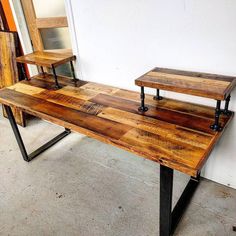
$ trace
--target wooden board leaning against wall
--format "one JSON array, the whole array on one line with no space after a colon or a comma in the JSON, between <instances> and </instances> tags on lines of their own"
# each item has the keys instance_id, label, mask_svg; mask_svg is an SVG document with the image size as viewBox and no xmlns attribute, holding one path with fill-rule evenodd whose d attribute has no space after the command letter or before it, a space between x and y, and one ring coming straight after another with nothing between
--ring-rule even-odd
<instances>
[{"instance_id":1,"label":"wooden board leaning against wall","mask_svg":"<svg viewBox=\"0 0 236 236\"><path fill-rule=\"evenodd\" d=\"M21 77L21 76L18 69L16 61L16 57L20 55L20 45L17 33L15 32L10 32L0 31L0 88L6 87L12 85L17 82L18 82ZM17 108L14 108L14 115L16 120L18 124L24 127L25 125L25 118L23 112L19 111ZM4 116L6 116L5 111L3 111Z\"/></svg>"}]
</instances>

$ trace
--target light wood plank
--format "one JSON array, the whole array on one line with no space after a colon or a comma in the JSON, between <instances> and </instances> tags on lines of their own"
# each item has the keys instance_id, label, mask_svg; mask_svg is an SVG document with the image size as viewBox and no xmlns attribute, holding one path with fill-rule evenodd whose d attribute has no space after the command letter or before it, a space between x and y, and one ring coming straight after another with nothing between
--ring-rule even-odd
<instances>
[{"instance_id":1,"label":"light wood plank","mask_svg":"<svg viewBox=\"0 0 236 236\"><path fill-rule=\"evenodd\" d=\"M67 17L49 17L47 18L37 18L36 21L36 26L38 29L49 28L53 28L68 27Z\"/></svg>"}]
</instances>

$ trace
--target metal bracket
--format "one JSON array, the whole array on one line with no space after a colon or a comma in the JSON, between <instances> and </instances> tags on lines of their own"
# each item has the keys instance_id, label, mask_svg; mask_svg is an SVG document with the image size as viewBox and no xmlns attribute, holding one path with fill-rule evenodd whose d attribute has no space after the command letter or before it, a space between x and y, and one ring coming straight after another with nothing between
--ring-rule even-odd
<instances>
[{"instance_id":1,"label":"metal bracket","mask_svg":"<svg viewBox=\"0 0 236 236\"><path fill-rule=\"evenodd\" d=\"M62 133L58 135L54 138L31 153L31 154L28 155L23 141L18 128L14 117L10 106L4 105L8 118L14 133L16 139L22 155L24 160L28 162L30 161L43 152L65 137L66 136L72 132L68 129L65 129Z\"/></svg>"},{"instance_id":2,"label":"metal bracket","mask_svg":"<svg viewBox=\"0 0 236 236\"><path fill-rule=\"evenodd\" d=\"M138 109L138 111L142 112L146 112L148 109L149 108L145 106L145 97L144 88L145 87L141 86L141 92L140 96L141 100L141 105Z\"/></svg>"},{"instance_id":3,"label":"metal bracket","mask_svg":"<svg viewBox=\"0 0 236 236\"><path fill-rule=\"evenodd\" d=\"M163 98L164 97L160 96L160 92L159 89L156 89L156 96L153 97L154 100L162 100Z\"/></svg>"},{"instance_id":4,"label":"metal bracket","mask_svg":"<svg viewBox=\"0 0 236 236\"><path fill-rule=\"evenodd\" d=\"M194 193L200 181L200 172L197 177L191 177L183 192L175 206L173 210L171 211L172 207L172 203L173 181L173 169L170 168L162 165L160 167L160 211L159 209L160 215L160 226L159 224L160 230L160 236L169 236L173 234L176 228Z\"/></svg>"}]
</instances>

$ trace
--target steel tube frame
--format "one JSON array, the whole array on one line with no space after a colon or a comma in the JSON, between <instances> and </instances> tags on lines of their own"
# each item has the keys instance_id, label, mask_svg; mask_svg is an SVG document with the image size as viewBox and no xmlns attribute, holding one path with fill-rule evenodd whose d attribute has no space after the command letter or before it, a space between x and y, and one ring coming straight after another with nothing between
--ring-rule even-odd
<instances>
[{"instance_id":1,"label":"steel tube frame","mask_svg":"<svg viewBox=\"0 0 236 236\"><path fill-rule=\"evenodd\" d=\"M159 220L160 218L159 224L160 236L169 236L173 234L176 228L194 193L199 183L200 179L200 172L197 178L191 177L183 192L175 206L173 210L172 209L173 182L173 169L162 165L160 165L160 199Z\"/></svg>"},{"instance_id":2,"label":"steel tube frame","mask_svg":"<svg viewBox=\"0 0 236 236\"><path fill-rule=\"evenodd\" d=\"M200 181L200 172L197 177L198 178L191 177L183 192L175 206L173 210L172 209L173 182L173 176L174 170L166 166L160 165L160 199L159 220L160 218L159 224L160 236L169 236L173 234L177 226L195 191ZM10 106L4 105L8 117L19 147L24 160L28 162L30 161L40 154L71 133L70 129L65 129L65 131L58 135L54 138L30 154L28 155L17 125Z\"/></svg>"},{"instance_id":3,"label":"steel tube frame","mask_svg":"<svg viewBox=\"0 0 236 236\"><path fill-rule=\"evenodd\" d=\"M72 132L68 129L67 129L48 142L43 145L28 155L23 141L21 136L17 125L14 117L10 106L4 105L7 115L13 131L19 147L22 155L23 159L28 162L30 161L43 152L52 146L65 137L69 134Z\"/></svg>"}]
</instances>

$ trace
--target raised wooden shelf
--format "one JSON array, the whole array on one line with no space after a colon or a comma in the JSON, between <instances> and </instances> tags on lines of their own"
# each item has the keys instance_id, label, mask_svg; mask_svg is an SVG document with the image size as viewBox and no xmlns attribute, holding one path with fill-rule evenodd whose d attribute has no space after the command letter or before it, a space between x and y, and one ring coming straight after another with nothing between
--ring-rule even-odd
<instances>
[{"instance_id":1,"label":"raised wooden shelf","mask_svg":"<svg viewBox=\"0 0 236 236\"><path fill-rule=\"evenodd\" d=\"M52 70L55 82L55 88L59 89L61 86L58 82L58 77L56 73L56 69L55 68L60 65L70 62L72 77L73 75L73 80L76 85L77 81L77 78L76 80L75 73L73 63L73 61L77 58L69 51L70 52L65 51L60 53L61 52L37 51L20 57L15 58L17 62L22 64L26 63L27 64L31 64L36 65L41 67L42 74L45 74L43 67L51 68ZM25 79L28 80L28 79L24 70L24 68L22 65L22 70L25 76Z\"/></svg>"},{"instance_id":2,"label":"raised wooden shelf","mask_svg":"<svg viewBox=\"0 0 236 236\"><path fill-rule=\"evenodd\" d=\"M155 68L142 76L135 80L135 84L139 86L154 88L159 89L181 93L198 96L220 100L225 100L230 94L236 84L236 77L234 77L219 75L203 73L195 72L191 72L171 69L161 68Z\"/></svg>"},{"instance_id":3,"label":"raised wooden shelf","mask_svg":"<svg viewBox=\"0 0 236 236\"><path fill-rule=\"evenodd\" d=\"M23 81L0 91L0 102L6 105L15 106L26 112L57 124L74 131L79 132L109 144L111 144L168 167L175 169L192 176L197 176L207 159L215 144L221 136L222 132L215 132L209 128L214 120L214 108L169 99L165 99L158 101L153 99L152 95L146 95L146 101L149 108L147 112L143 113L138 112L139 103L139 93L105 85L83 81L79 81L76 88L68 78L58 77L58 81L62 85L61 89L55 90L52 76L46 74L45 76L40 75L33 78L29 81ZM233 114L219 118L223 131L231 119Z\"/></svg>"},{"instance_id":4,"label":"raised wooden shelf","mask_svg":"<svg viewBox=\"0 0 236 236\"><path fill-rule=\"evenodd\" d=\"M23 56L21 56L16 58L17 62L22 63L31 64L40 66L44 66L50 68L56 67L60 65L64 64L71 61L73 61L77 58L71 53L61 53L51 52L41 51L37 51Z\"/></svg>"}]
</instances>

